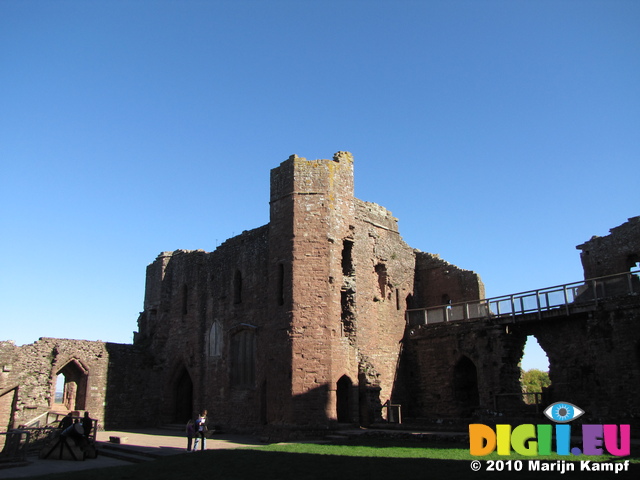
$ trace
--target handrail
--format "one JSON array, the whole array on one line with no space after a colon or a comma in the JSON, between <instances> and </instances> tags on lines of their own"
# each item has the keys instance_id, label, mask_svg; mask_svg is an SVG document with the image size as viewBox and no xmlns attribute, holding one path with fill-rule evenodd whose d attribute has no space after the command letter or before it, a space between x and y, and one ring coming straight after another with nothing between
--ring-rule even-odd
<instances>
[{"instance_id":1,"label":"handrail","mask_svg":"<svg viewBox=\"0 0 640 480\"><path fill-rule=\"evenodd\" d=\"M638 295L640 291L640 270L627 272L600 277L534 290L484 299L474 300L423 308L406 310L406 322L412 326L466 320L488 318L515 317L519 315L530 314L536 314L541 319L543 312L564 310L565 315L569 313L569 307L586 303L593 303L597 306L599 300L615 296L626 295Z\"/></svg>"},{"instance_id":2,"label":"handrail","mask_svg":"<svg viewBox=\"0 0 640 480\"><path fill-rule=\"evenodd\" d=\"M54 412L49 409L30 420L22 424L21 423L21 427L28 428L39 428L42 419L46 419L43 425L45 426L49 425L54 422L59 422L60 417L67 415L66 413ZM52 421L50 417L54 418Z\"/></svg>"}]
</instances>

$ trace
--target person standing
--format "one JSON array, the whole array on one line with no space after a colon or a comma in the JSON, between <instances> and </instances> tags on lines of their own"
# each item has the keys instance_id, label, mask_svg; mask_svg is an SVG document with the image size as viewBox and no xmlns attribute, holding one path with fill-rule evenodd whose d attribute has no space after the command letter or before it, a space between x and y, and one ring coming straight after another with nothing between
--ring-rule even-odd
<instances>
[{"instance_id":1,"label":"person standing","mask_svg":"<svg viewBox=\"0 0 640 480\"><path fill-rule=\"evenodd\" d=\"M196 421L195 424L196 435L194 445L194 451L196 451L198 447L199 440L202 440L201 449L203 452L206 448L206 436L205 436L207 429L206 423L207 411L204 409Z\"/></svg>"},{"instance_id":2,"label":"person standing","mask_svg":"<svg viewBox=\"0 0 640 480\"><path fill-rule=\"evenodd\" d=\"M85 411L84 416L81 422L84 432L84 436L88 439L93 428L93 421L90 417L88 411Z\"/></svg>"},{"instance_id":3,"label":"person standing","mask_svg":"<svg viewBox=\"0 0 640 480\"><path fill-rule=\"evenodd\" d=\"M187 450L188 452L192 451L192 447L193 439L195 432L194 421L190 418L186 425L187 445Z\"/></svg>"}]
</instances>

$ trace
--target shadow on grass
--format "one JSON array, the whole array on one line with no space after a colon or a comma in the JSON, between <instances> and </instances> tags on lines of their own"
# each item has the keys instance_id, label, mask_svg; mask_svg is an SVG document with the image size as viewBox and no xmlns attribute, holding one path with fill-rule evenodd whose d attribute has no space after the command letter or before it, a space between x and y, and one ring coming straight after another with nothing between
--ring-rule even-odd
<instances>
[{"instance_id":1,"label":"shadow on grass","mask_svg":"<svg viewBox=\"0 0 640 480\"><path fill-rule=\"evenodd\" d=\"M522 471L486 472L487 460L482 460L482 469L479 473L471 470L469 460L438 460L426 458L402 458L368 457L293 453L255 449L237 449L233 450L215 450L177 455L142 464L71 473L32 477L53 480L77 480L89 478L93 480L118 480L141 479L168 480L210 480L214 479L235 480L259 479L264 480L283 480L340 479L365 478L375 480L407 480L432 478L465 479L513 478L517 474L517 479L577 478L589 472L581 472L578 463L575 471L562 474L557 472L528 471L527 461L523 461ZM616 474L612 472L600 472L595 474L599 478L638 478L640 465L632 464L627 472Z\"/></svg>"}]
</instances>

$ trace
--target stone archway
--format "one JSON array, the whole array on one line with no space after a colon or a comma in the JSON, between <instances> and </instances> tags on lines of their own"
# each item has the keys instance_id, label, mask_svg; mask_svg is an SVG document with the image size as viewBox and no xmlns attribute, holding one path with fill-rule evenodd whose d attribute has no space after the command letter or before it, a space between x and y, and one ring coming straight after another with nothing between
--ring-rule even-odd
<instances>
[{"instance_id":1,"label":"stone archway","mask_svg":"<svg viewBox=\"0 0 640 480\"><path fill-rule=\"evenodd\" d=\"M88 382L88 371L78 361L74 359L65 364L62 368L58 370L54 377L56 379L60 376L64 376L64 382L63 393L60 404L62 408L69 411L78 410L85 410L86 406ZM52 398L55 406L55 393Z\"/></svg>"},{"instance_id":2,"label":"stone archway","mask_svg":"<svg viewBox=\"0 0 640 480\"><path fill-rule=\"evenodd\" d=\"M351 423L353 420L351 413L351 408L353 385L351 380L347 375L343 375L337 382L336 399L337 421L340 423Z\"/></svg>"},{"instance_id":3,"label":"stone archway","mask_svg":"<svg viewBox=\"0 0 640 480\"><path fill-rule=\"evenodd\" d=\"M178 423L186 423L193 415L193 383L190 375L186 367L183 367L176 379L174 383L174 408L172 421Z\"/></svg>"},{"instance_id":4,"label":"stone archway","mask_svg":"<svg viewBox=\"0 0 640 480\"><path fill-rule=\"evenodd\" d=\"M477 370L472 360L464 355L457 363L454 369L453 376L454 398L458 404L462 415L465 416L470 416L475 408L479 406L479 392L478 385Z\"/></svg>"}]
</instances>

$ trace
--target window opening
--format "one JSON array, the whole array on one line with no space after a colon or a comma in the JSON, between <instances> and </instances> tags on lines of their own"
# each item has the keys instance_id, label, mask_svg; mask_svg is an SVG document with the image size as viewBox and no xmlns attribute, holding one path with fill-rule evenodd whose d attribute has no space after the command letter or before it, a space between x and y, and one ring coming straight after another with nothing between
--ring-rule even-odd
<instances>
[{"instance_id":1,"label":"window opening","mask_svg":"<svg viewBox=\"0 0 640 480\"><path fill-rule=\"evenodd\" d=\"M382 264L378 264L375 266L375 270L378 276L378 281L380 292L382 299L386 299L386 291L388 280L386 265Z\"/></svg>"},{"instance_id":2,"label":"window opening","mask_svg":"<svg viewBox=\"0 0 640 480\"><path fill-rule=\"evenodd\" d=\"M234 334L231 339L231 384L235 386L246 387L254 387L255 381L256 345L254 328L246 328Z\"/></svg>"},{"instance_id":3,"label":"window opening","mask_svg":"<svg viewBox=\"0 0 640 480\"><path fill-rule=\"evenodd\" d=\"M356 320L354 311L355 307L354 302L354 291L349 289L350 290L341 290L341 318L342 336L349 338L350 342L355 342L356 326Z\"/></svg>"},{"instance_id":4,"label":"window opening","mask_svg":"<svg viewBox=\"0 0 640 480\"><path fill-rule=\"evenodd\" d=\"M56 376L56 386L55 390L54 403L60 405L64 403L64 391L66 382L64 374L61 373Z\"/></svg>"},{"instance_id":5,"label":"window opening","mask_svg":"<svg viewBox=\"0 0 640 480\"><path fill-rule=\"evenodd\" d=\"M222 327L219 321L214 321L210 329L209 334L209 356L213 357L217 357L221 356L222 352Z\"/></svg>"},{"instance_id":6,"label":"window opening","mask_svg":"<svg viewBox=\"0 0 640 480\"><path fill-rule=\"evenodd\" d=\"M342 270L344 276L352 276L354 272L352 253L354 242L350 240L343 240L342 261Z\"/></svg>"}]
</instances>

